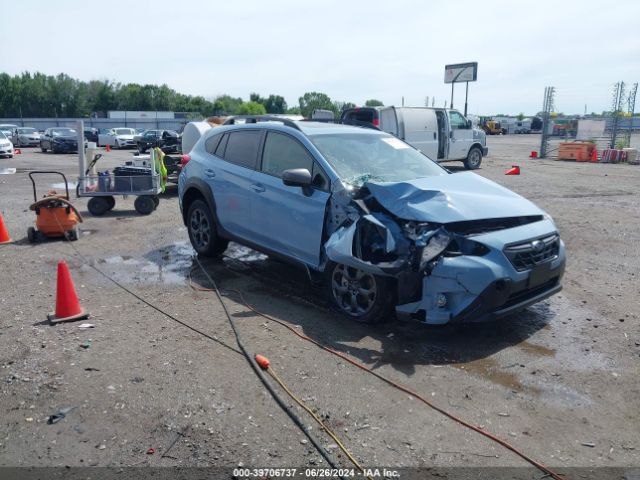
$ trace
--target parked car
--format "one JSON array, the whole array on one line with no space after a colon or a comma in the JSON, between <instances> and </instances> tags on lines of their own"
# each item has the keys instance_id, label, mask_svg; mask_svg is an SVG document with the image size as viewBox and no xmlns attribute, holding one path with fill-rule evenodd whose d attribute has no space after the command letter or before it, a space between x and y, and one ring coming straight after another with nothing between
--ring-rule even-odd
<instances>
[{"instance_id":1,"label":"parked car","mask_svg":"<svg viewBox=\"0 0 640 480\"><path fill-rule=\"evenodd\" d=\"M140 153L144 153L151 148L160 147L163 152L168 153L175 153L180 151L180 136L177 132L170 130L146 130L141 134L134 137L134 141Z\"/></svg>"},{"instance_id":2,"label":"parked car","mask_svg":"<svg viewBox=\"0 0 640 480\"><path fill-rule=\"evenodd\" d=\"M12 158L14 154L14 150L12 142L9 139L4 133L4 131L0 130L0 157L5 157Z\"/></svg>"},{"instance_id":3,"label":"parked car","mask_svg":"<svg viewBox=\"0 0 640 480\"><path fill-rule=\"evenodd\" d=\"M89 142L93 142L97 144L98 144L98 129L94 128L86 127L84 130L84 138Z\"/></svg>"},{"instance_id":4,"label":"parked car","mask_svg":"<svg viewBox=\"0 0 640 480\"><path fill-rule=\"evenodd\" d=\"M486 135L482 130L472 128L471 121L466 119L461 113L453 109L417 107L369 107L348 109L343 112L341 119L344 123L363 124L372 125L405 141L421 151L430 158L439 162L450 161L462 161L466 169L476 169L480 167L483 156L488 156L488 149L486 145Z\"/></svg>"},{"instance_id":5,"label":"parked car","mask_svg":"<svg viewBox=\"0 0 640 480\"><path fill-rule=\"evenodd\" d=\"M19 148L26 146L38 146L40 139L40 135L38 131L34 128L28 127L18 127L13 130L11 139L14 146Z\"/></svg>"},{"instance_id":6,"label":"parked car","mask_svg":"<svg viewBox=\"0 0 640 480\"><path fill-rule=\"evenodd\" d=\"M104 146L108 145L115 148L122 148L135 147L136 143L134 142L135 130L131 128L113 128L104 133L100 133L98 136L98 146Z\"/></svg>"},{"instance_id":7,"label":"parked car","mask_svg":"<svg viewBox=\"0 0 640 480\"><path fill-rule=\"evenodd\" d=\"M192 246L200 255L219 256L232 240L286 260L304 265L314 279L322 279L328 299L339 314L369 324L394 316L416 317L430 324L477 321L499 318L540 301L560 291L565 265L565 248L552 218L531 202L504 187L471 172L453 174L401 139L375 129L316 122L296 122L260 116L255 123L233 124L206 131L186 157L179 179L179 204Z\"/></svg>"},{"instance_id":8,"label":"parked car","mask_svg":"<svg viewBox=\"0 0 640 480\"><path fill-rule=\"evenodd\" d=\"M9 124L0 124L0 132L4 133L4 134L7 138L11 138L15 129L19 127L17 125Z\"/></svg>"},{"instance_id":9,"label":"parked car","mask_svg":"<svg viewBox=\"0 0 640 480\"><path fill-rule=\"evenodd\" d=\"M77 131L74 129L66 127L53 127L45 130L44 134L40 137L40 147L43 153L49 150L53 153L66 153L77 152L78 146L77 139ZM86 146L86 138L84 141Z\"/></svg>"}]
</instances>

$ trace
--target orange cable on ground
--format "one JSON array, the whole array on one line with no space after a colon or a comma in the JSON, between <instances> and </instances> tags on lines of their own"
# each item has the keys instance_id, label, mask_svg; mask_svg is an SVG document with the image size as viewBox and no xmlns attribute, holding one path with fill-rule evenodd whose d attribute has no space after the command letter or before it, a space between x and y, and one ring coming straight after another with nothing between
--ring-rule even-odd
<instances>
[{"instance_id":1,"label":"orange cable on ground","mask_svg":"<svg viewBox=\"0 0 640 480\"><path fill-rule=\"evenodd\" d=\"M242 292L234 289L227 289L227 291L232 292L239 296L243 304L253 312L286 328L302 339L310 342L322 349L373 375L391 386L416 398L434 410L462 425L488 438L514 453L555 480L567 480L553 471L542 463L538 462L504 440L462 419L434 404L416 392L380 374L361 363L340 352L322 344L302 333L298 332L295 328L280 320L263 313L257 310L246 301Z\"/></svg>"}]
</instances>

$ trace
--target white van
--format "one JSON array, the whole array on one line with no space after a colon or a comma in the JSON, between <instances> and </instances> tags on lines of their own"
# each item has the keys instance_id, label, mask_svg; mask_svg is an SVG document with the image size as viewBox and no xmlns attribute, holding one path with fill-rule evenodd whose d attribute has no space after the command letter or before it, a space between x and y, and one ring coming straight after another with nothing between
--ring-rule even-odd
<instances>
[{"instance_id":1,"label":"white van","mask_svg":"<svg viewBox=\"0 0 640 480\"><path fill-rule=\"evenodd\" d=\"M439 162L448 161L462 161L467 169L479 169L483 157L487 156L486 135L482 130L472 128L471 121L466 119L461 113L453 109L418 107L391 107L367 107L348 109L343 112L341 119L343 123L359 125L373 125L381 130L392 134L412 145L430 158Z\"/></svg>"}]
</instances>

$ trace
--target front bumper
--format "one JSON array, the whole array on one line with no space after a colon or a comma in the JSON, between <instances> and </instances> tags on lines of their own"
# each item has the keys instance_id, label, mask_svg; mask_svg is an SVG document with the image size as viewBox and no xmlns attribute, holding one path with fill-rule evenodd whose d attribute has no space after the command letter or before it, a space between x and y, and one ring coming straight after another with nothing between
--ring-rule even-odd
<instances>
[{"instance_id":1,"label":"front bumper","mask_svg":"<svg viewBox=\"0 0 640 480\"><path fill-rule=\"evenodd\" d=\"M397 306L396 311L400 318L417 315L429 324L464 323L492 320L506 316L548 298L561 290L566 261L564 244L559 239L559 248L556 256L527 270L517 271L503 252L506 243L498 240L500 232L484 236L487 241L483 243L491 248L491 252L484 256L463 255L451 257L442 256L428 276L423 277L421 300ZM549 230L540 229L535 236L549 235ZM446 299L446 303L442 306L442 299ZM534 227L520 227L527 228L532 231ZM483 236L473 237L478 239Z\"/></svg>"},{"instance_id":2,"label":"front bumper","mask_svg":"<svg viewBox=\"0 0 640 480\"><path fill-rule=\"evenodd\" d=\"M66 153L77 152L78 148L77 143L53 143L51 147L51 149L57 152Z\"/></svg>"},{"instance_id":3,"label":"front bumper","mask_svg":"<svg viewBox=\"0 0 640 480\"><path fill-rule=\"evenodd\" d=\"M0 155L13 155L14 153L13 146L11 145L7 146L0 146Z\"/></svg>"}]
</instances>

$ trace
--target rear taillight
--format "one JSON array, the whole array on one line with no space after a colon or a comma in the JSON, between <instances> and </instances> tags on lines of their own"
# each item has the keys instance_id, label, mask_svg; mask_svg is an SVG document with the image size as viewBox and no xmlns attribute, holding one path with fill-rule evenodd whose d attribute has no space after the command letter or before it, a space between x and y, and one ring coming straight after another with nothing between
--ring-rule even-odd
<instances>
[{"instance_id":1,"label":"rear taillight","mask_svg":"<svg viewBox=\"0 0 640 480\"><path fill-rule=\"evenodd\" d=\"M373 125L376 126L380 126L380 120L378 118L374 118L372 122Z\"/></svg>"},{"instance_id":2,"label":"rear taillight","mask_svg":"<svg viewBox=\"0 0 640 480\"><path fill-rule=\"evenodd\" d=\"M185 154L181 156L181 166L184 167L191 159L190 155L186 154Z\"/></svg>"}]
</instances>

